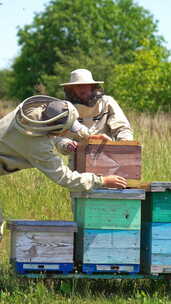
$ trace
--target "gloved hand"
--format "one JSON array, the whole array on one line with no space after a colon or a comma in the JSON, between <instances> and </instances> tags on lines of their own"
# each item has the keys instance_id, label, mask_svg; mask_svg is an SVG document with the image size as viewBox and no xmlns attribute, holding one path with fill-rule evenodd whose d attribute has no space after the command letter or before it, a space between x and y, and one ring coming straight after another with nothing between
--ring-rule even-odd
<instances>
[{"instance_id":1,"label":"gloved hand","mask_svg":"<svg viewBox=\"0 0 171 304\"><path fill-rule=\"evenodd\" d=\"M95 135L91 135L87 138L90 139L94 140L92 139L103 140L101 141L105 140L103 141L111 140L109 141L113 140L108 136L105 134L99 134Z\"/></svg>"},{"instance_id":2,"label":"gloved hand","mask_svg":"<svg viewBox=\"0 0 171 304\"><path fill-rule=\"evenodd\" d=\"M127 183L126 179L120 176L115 175L111 175L109 176L103 176L103 183L104 187L111 188L126 188L127 184Z\"/></svg>"},{"instance_id":3,"label":"gloved hand","mask_svg":"<svg viewBox=\"0 0 171 304\"><path fill-rule=\"evenodd\" d=\"M67 152L76 152L78 147L78 143L75 141L70 141L66 146L65 148Z\"/></svg>"}]
</instances>

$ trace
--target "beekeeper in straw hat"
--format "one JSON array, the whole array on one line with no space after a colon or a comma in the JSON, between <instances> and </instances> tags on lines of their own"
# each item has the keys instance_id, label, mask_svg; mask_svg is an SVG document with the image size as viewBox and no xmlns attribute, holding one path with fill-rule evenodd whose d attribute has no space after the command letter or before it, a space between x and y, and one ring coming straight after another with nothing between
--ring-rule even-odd
<instances>
[{"instance_id":1,"label":"beekeeper in straw hat","mask_svg":"<svg viewBox=\"0 0 171 304\"><path fill-rule=\"evenodd\" d=\"M113 141L128 140L133 140L133 132L131 128L128 120L120 107L114 98L105 94L101 85L105 82L99 81L94 80L92 74L89 70L85 69L77 69L72 71L70 75L70 81L60 84L64 89L65 94L65 98L71 102L77 109L79 114L79 121L83 124L89 128L90 134L105 134L109 136ZM66 135L72 139L80 140L76 134L72 134L69 131ZM63 145L61 141L59 148L61 151L65 148L66 140ZM76 142L75 147L76 149Z\"/></svg>"}]
</instances>

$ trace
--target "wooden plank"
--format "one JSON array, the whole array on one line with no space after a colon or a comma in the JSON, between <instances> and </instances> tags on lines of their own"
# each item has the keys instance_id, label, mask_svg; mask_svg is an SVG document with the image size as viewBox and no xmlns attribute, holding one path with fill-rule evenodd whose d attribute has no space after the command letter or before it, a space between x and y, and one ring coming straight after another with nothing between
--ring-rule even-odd
<instances>
[{"instance_id":1,"label":"wooden plank","mask_svg":"<svg viewBox=\"0 0 171 304\"><path fill-rule=\"evenodd\" d=\"M97 189L93 190L90 192L75 192L71 193L72 198L96 198L116 199L120 199L133 200L131 199L138 200L144 200L145 198L145 193L144 189L114 189L105 188L101 189Z\"/></svg>"},{"instance_id":2,"label":"wooden plank","mask_svg":"<svg viewBox=\"0 0 171 304\"><path fill-rule=\"evenodd\" d=\"M136 230L140 228L141 208L141 200L121 200L95 199L91 199L77 198L75 204L75 219L79 227L89 228L104 229L125 229Z\"/></svg>"},{"instance_id":3,"label":"wooden plank","mask_svg":"<svg viewBox=\"0 0 171 304\"><path fill-rule=\"evenodd\" d=\"M152 241L157 240L162 240L167 241L167 240L171 241L171 223L152 223L151 228L152 226ZM170 250L171 252L171 247ZM162 251L162 248L161 249Z\"/></svg>"},{"instance_id":4,"label":"wooden plank","mask_svg":"<svg viewBox=\"0 0 171 304\"><path fill-rule=\"evenodd\" d=\"M140 231L114 230L89 230L85 229L83 235L83 263L91 263L112 264L110 263L119 264L140 264Z\"/></svg>"},{"instance_id":5,"label":"wooden plank","mask_svg":"<svg viewBox=\"0 0 171 304\"><path fill-rule=\"evenodd\" d=\"M151 185L151 192L165 192L167 190L171 190L171 182L152 182Z\"/></svg>"},{"instance_id":6,"label":"wooden plank","mask_svg":"<svg viewBox=\"0 0 171 304\"><path fill-rule=\"evenodd\" d=\"M117 273L136 273L140 272L140 265L138 264L91 264L86 263L82 264L82 271L88 274L99 273L97 272L104 273L112 273L110 272Z\"/></svg>"},{"instance_id":7,"label":"wooden plank","mask_svg":"<svg viewBox=\"0 0 171 304\"><path fill-rule=\"evenodd\" d=\"M151 246L152 244L151 240L152 230L151 226L152 224L152 209L151 192L146 192L146 196L145 200L142 200L141 207L142 205L141 212L141 264L141 272L144 273L150 273L151 261Z\"/></svg>"},{"instance_id":8,"label":"wooden plank","mask_svg":"<svg viewBox=\"0 0 171 304\"><path fill-rule=\"evenodd\" d=\"M10 219L12 220L8 220L7 224L7 228L11 230L22 231L31 231L50 232L56 231L60 232L65 231L72 232L76 232L77 230L77 225L75 222L69 221L46 221L26 220L14 220Z\"/></svg>"},{"instance_id":9,"label":"wooden plank","mask_svg":"<svg viewBox=\"0 0 171 304\"><path fill-rule=\"evenodd\" d=\"M74 268L74 263L36 263L18 262L14 262L13 265L15 266L15 270L17 273L24 274L32 271L33 273L34 271L43 273L44 272L48 273L51 272L59 272L64 274L68 274L69 272L73 272Z\"/></svg>"},{"instance_id":10,"label":"wooden plank","mask_svg":"<svg viewBox=\"0 0 171 304\"><path fill-rule=\"evenodd\" d=\"M151 268L150 272L154 274L170 273L171 273L171 265L152 265Z\"/></svg>"},{"instance_id":11,"label":"wooden plank","mask_svg":"<svg viewBox=\"0 0 171 304\"><path fill-rule=\"evenodd\" d=\"M141 144L137 141L115 141L115 142L110 140L94 139L87 139L85 142L85 139L82 143L82 145L85 144L85 145L90 144L95 144L100 145L105 143L106 145L117 146L126 146L124 145L131 146L137 146L141 147Z\"/></svg>"},{"instance_id":12,"label":"wooden plank","mask_svg":"<svg viewBox=\"0 0 171 304\"><path fill-rule=\"evenodd\" d=\"M153 272L159 273L160 272L157 267L160 266L164 267L168 265L171 265L171 223L162 223L142 222L141 237L141 271L144 272L148 273ZM156 267L156 271L155 271L151 269Z\"/></svg>"},{"instance_id":13,"label":"wooden plank","mask_svg":"<svg viewBox=\"0 0 171 304\"><path fill-rule=\"evenodd\" d=\"M151 272L156 273L160 273L162 270L164 273L165 266L167 269L167 265L171 265L171 223L146 223L142 222L141 239L141 271L144 272L149 273ZM160 269L158 268L160 265Z\"/></svg>"},{"instance_id":14,"label":"wooden plank","mask_svg":"<svg viewBox=\"0 0 171 304\"><path fill-rule=\"evenodd\" d=\"M164 192L157 192L151 193L152 209L152 221L155 222L171 222L171 191L167 190Z\"/></svg>"},{"instance_id":15,"label":"wooden plank","mask_svg":"<svg viewBox=\"0 0 171 304\"><path fill-rule=\"evenodd\" d=\"M79 172L91 172L100 175L105 175L103 176L115 174L120 175L128 179L140 179L141 171L141 145L134 142L128 141L124 143L122 142L100 141L93 140L93 141L81 143L79 145L77 151L75 155L75 169Z\"/></svg>"},{"instance_id":16,"label":"wooden plank","mask_svg":"<svg viewBox=\"0 0 171 304\"><path fill-rule=\"evenodd\" d=\"M30 226L34 226L51 227L66 227L70 226L72 227L76 227L76 223L72 221L67 221L49 220L33 220L15 219L11 219L7 222L12 225L17 225L26 226L24 225Z\"/></svg>"},{"instance_id":17,"label":"wooden plank","mask_svg":"<svg viewBox=\"0 0 171 304\"><path fill-rule=\"evenodd\" d=\"M57 232L55 233L62 232L73 232L77 231L77 227L76 229L72 227L52 227L48 226L50 227L34 226L30 226L24 225L26 226L22 225L24 226L16 225L8 225L8 229L15 231L27 232L31 231L29 232Z\"/></svg>"},{"instance_id":18,"label":"wooden plank","mask_svg":"<svg viewBox=\"0 0 171 304\"><path fill-rule=\"evenodd\" d=\"M73 233L65 232L60 233L52 232L45 233L39 232L18 232L13 231L11 238L15 241L15 245L13 245L13 251L11 255L12 259L16 259L17 262L31 262L48 263L46 262L53 263L59 263L57 262L63 263L67 262L69 263L73 261Z\"/></svg>"},{"instance_id":19,"label":"wooden plank","mask_svg":"<svg viewBox=\"0 0 171 304\"><path fill-rule=\"evenodd\" d=\"M128 179L127 182L128 183L127 188L142 189L149 192L151 189L151 182L143 182L139 180L134 180Z\"/></svg>"},{"instance_id":20,"label":"wooden plank","mask_svg":"<svg viewBox=\"0 0 171 304\"><path fill-rule=\"evenodd\" d=\"M86 162L85 151L87 143L88 144L86 140L85 143L82 142L78 145L76 153L74 153L74 158L73 165L74 169L81 173L84 172L85 172Z\"/></svg>"},{"instance_id":21,"label":"wooden plank","mask_svg":"<svg viewBox=\"0 0 171 304\"><path fill-rule=\"evenodd\" d=\"M94 150L94 151L89 150L86 156L86 159L85 172L91 172L99 175L103 175L103 176L116 174L126 178L129 179L140 179L140 156L138 155L138 151L134 151L132 148L132 151L126 151L125 154L121 153L121 149L117 149L119 151L113 151L113 149L109 149L110 145L107 150L107 148L99 153Z\"/></svg>"},{"instance_id":22,"label":"wooden plank","mask_svg":"<svg viewBox=\"0 0 171 304\"><path fill-rule=\"evenodd\" d=\"M163 266L166 265L170 265L170 270L171 268L171 223L153 223L152 226L152 243L151 262L152 266L157 265Z\"/></svg>"},{"instance_id":23,"label":"wooden plank","mask_svg":"<svg viewBox=\"0 0 171 304\"><path fill-rule=\"evenodd\" d=\"M148 223L142 222L141 227L141 242L140 257L141 263L140 261L141 269L141 273L150 273L151 261L151 247L152 243L151 238L151 223Z\"/></svg>"}]
</instances>

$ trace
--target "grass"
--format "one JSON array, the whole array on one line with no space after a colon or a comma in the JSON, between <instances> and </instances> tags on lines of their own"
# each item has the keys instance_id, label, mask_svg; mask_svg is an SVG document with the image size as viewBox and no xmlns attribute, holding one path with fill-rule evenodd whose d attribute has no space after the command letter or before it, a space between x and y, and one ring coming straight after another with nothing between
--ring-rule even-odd
<instances>
[{"instance_id":1,"label":"grass","mask_svg":"<svg viewBox=\"0 0 171 304\"><path fill-rule=\"evenodd\" d=\"M9 264L9 254L10 243L8 230L5 230L4 238L0 245L0 257L1 261L0 274L0 303L22 304L39 303L43 304L60 303L83 303L87 304L92 303L96 303L107 304L112 303L123 304L127 303L134 304L158 304L171 303L171 295L169 282L149 280L97 280L59 281L18 279L12 271ZM1 176L0 181L0 204L6 219L51 219L72 220L72 210L68 190L56 185L45 177L42 173L35 169L28 169L8 176ZM140 114L130 113L129 118L135 131L135 139L143 145L142 181L171 181L171 123L170 114L165 114L159 113L152 117L147 114Z\"/></svg>"},{"instance_id":2,"label":"grass","mask_svg":"<svg viewBox=\"0 0 171 304\"><path fill-rule=\"evenodd\" d=\"M171 180L171 143L171 113L166 114L159 113L154 116L150 116L149 114L142 114L138 115L133 112L129 117L134 130L135 130L135 139L139 141L143 145L142 158L142 179L145 181L164 181Z\"/></svg>"},{"instance_id":3,"label":"grass","mask_svg":"<svg viewBox=\"0 0 171 304\"><path fill-rule=\"evenodd\" d=\"M8 275L1 273L0 288L1 288L0 299L0 303L7 303L16 304L21 303L25 304L36 303L46 304L57 303L72 303L76 304L78 303L93 304L91 303L108 304L112 303L120 304L124 304L128 303L133 304L158 304L171 303L170 291L169 290L169 285L164 282L157 282L152 280L130 281L126 280L114 281L111 280L107 281L92 280L87 281L79 280L75 282L71 282L66 280L60 281L39 280L35 281L26 279L27 280L16 279L14 275L8 271Z\"/></svg>"}]
</instances>

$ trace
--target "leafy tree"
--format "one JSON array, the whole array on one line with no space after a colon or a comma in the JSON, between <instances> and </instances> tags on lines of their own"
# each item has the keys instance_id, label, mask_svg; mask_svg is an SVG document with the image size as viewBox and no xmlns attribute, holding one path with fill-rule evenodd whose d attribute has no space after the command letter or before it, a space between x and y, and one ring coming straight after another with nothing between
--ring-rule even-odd
<instances>
[{"instance_id":1,"label":"leafy tree","mask_svg":"<svg viewBox=\"0 0 171 304\"><path fill-rule=\"evenodd\" d=\"M121 103L123 108L127 110L149 111L154 112L159 110L170 111L171 89L171 63L167 61L168 55L168 51L161 46L157 46L150 47L150 43L147 39L142 42L142 47L133 52L134 62L125 64L115 64L110 57L105 55L100 49L96 49L96 53L91 56L87 56L84 52L79 49L74 51L72 55L67 56L61 53L60 62L55 64L56 76L49 76L47 75L41 76L49 94L63 98L64 96L62 91L57 84L67 81L69 76L70 71L78 67L85 67L92 71L95 79L105 81L104 87L107 94L112 95Z\"/></svg>"},{"instance_id":2,"label":"leafy tree","mask_svg":"<svg viewBox=\"0 0 171 304\"><path fill-rule=\"evenodd\" d=\"M135 59L133 52L142 46L142 42L146 36L150 43L150 47L161 45L162 41L161 37L157 36L157 24L153 19L149 12L137 4L132 0L70 0L52 0L42 13L35 15L34 19L32 24L26 26L18 31L19 43L21 46L21 54L15 61L13 66L15 74L15 82L12 87L12 93L21 99L35 93L35 86L41 83L45 84L50 92L54 91L53 86L56 81L60 82L67 78L70 65L74 68L83 67L93 67L93 74L108 81L109 73L115 64L133 63Z\"/></svg>"},{"instance_id":3,"label":"leafy tree","mask_svg":"<svg viewBox=\"0 0 171 304\"><path fill-rule=\"evenodd\" d=\"M171 98L171 63L164 60L164 58L167 58L168 54L162 47L158 46L154 46L153 48L149 48L149 41L145 40L143 43L144 47L134 52L135 60L133 63L123 64L119 65L115 65L113 77L114 81L110 83L111 90L115 93L115 97L119 99L124 107L128 109L132 109L136 110L141 111L145 110L153 112L160 110L168 111L171 110L171 106L170 102Z\"/></svg>"},{"instance_id":4,"label":"leafy tree","mask_svg":"<svg viewBox=\"0 0 171 304\"><path fill-rule=\"evenodd\" d=\"M11 84L13 81L13 74L12 70L5 69L0 71L0 98L2 99L10 97L10 88Z\"/></svg>"},{"instance_id":5,"label":"leafy tree","mask_svg":"<svg viewBox=\"0 0 171 304\"><path fill-rule=\"evenodd\" d=\"M106 55L103 50L96 48L92 53L90 57L83 51L79 48L75 48L72 55L66 55L61 52L60 56L60 60L54 66L55 75L42 75L42 79L49 94L55 96L64 98L63 91L59 85L60 83L67 82L71 71L78 68L86 68L93 72L93 78L97 80L103 80L105 83L105 88L107 92L112 94L112 90L109 90L109 84L108 80L114 75L114 69L115 65L112 56Z\"/></svg>"}]
</instances>

